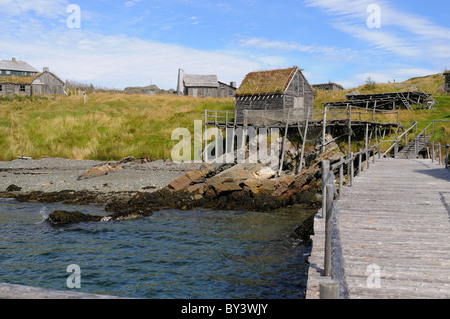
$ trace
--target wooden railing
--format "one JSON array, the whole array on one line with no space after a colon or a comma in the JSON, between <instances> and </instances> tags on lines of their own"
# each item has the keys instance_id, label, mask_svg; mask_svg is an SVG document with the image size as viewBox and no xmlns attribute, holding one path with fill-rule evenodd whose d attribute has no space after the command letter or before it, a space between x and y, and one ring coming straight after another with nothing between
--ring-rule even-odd
<instances>
[{"instance_id":1,"label":"wooden railing","mask_svg":"<svg viewBox=\"0 0 450 319\"><path fill-rule=\"evenodd\" d=\"M352 153L347 159L341 157L340 161L331 165L330 161L322 161L322 218L325 218L325 243L324 266L324 276L328 278L320 283L321 299L333 299L346 298L348 294L345 284L343 264L342 249L340 242L338 226L338 209L335 201L341 197L344 184L344 169L347 165L348 182L348 186L352 187L355 174L355 161L358 161L357 175L361 174L363 167L363 156L366 164L366 169L370 169L370 162L375 163L375 157L381 158L381 143L369 147L356 153ZM339 171L337 184L340 185L336 188L334 171Z\"/></svg>"},{"instance_id":2,"label":"wooden railing","mask_svg":"<svg viewBox=\"0 0 450 319\"><path fill-rule=\"evenodd\" d=\"M433 142L427 142L427 146L431 146L431 157L433 164L436 159L436 154L438 155L438 159L436 160L439 162L439 166L440 165L444 164L446 169L450 169L450 161L449 152L450 146L449 144L445 145L441 145L440 143L436 144ZM445 155L444 159L442 159L443 149L445 149ZM437 146L437 152L435 152L436 148Z\"/></svg>"},{"instance_id":3,"label":"wooden railing","mask_svg":"<svg viewBox=\"0 0 450 319\"><path fill-rule=\"evenodd\" d=\"M235 120L235 111L213 111L205 110L204 113L204 118L205 124L209 124L214 123L215 126L218 126L219 124L223 125L228 126L236 125Z\"/></svg>"}]
</instances>

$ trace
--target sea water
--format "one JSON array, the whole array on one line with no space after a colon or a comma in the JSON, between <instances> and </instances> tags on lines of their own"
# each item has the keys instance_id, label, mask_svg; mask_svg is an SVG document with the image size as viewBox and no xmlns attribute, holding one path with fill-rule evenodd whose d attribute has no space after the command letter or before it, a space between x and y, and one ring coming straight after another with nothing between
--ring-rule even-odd
<instances>
[{"instance_id":1,"label":"sea water","mask_svg":"<svg viewBox=\"0 0 450 319\"><path fill-rule=\"evenodd\" d=\"M88 214L106 215L102 207L90 206L71 206L56 204L24 203L0 199L0 282L69 291L110 295L124 297L158 299L304 299L307 280L308 264L304 261L311 248L303 246L290 235L313 211L298 209L285 209L273 212L262 213L242 211L219 211L199 209L190 211L168 210L155 213L150 217L132 221L89 223L84 223L54 227L44 220L53 210L81 211ZM79 270L79 289L68 285L68 278L73 275L68 269L68 265L76 265Z\"/></svg>"}]
</instances>

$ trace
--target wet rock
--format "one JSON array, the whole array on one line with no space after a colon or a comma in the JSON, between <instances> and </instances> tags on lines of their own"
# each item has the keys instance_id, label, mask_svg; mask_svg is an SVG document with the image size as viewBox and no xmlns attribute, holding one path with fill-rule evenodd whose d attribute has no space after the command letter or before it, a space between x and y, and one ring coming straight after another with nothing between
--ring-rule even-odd
<instances>
[{"instance_id":1,"label":"wet rock","mask_svg":"<svg viewBox=\"0 0 450 319\"><path fill-rule=\"evenodd\" d=\"M130 209L126 211L117 212L109 216L104 217L100 216L85 214L81 212L55 211L49 215L47 221L54 225L65 225L86 222L97 222L120 221L124 221L137 219L147 217L152 215L152 211L144 209Z\"/></svg>"},{"instance_id":2,"label":"wet rock","mask_svg":"<svg viewBox=\"0 0 450 319\"><path fill-rule=\"evenodd\" d=\"M54 211L54 212L49 215L48 220L51 224L60 225L72 224L76 223L87 222L99 222L102 218L102 216L96 216L85 214L81 212Z\"/></svg>"},{"instance_id":3,"label":"wet rock","mask_svg":"<svg viewBox=\"0 0 450 319\"><path fill-rule=\"evenodd\" d=\"M17 192L22 190L22 188L16 185L12 184L13 185L9 185L6 189L7 192Z\"/></svg>"}]
</instances>

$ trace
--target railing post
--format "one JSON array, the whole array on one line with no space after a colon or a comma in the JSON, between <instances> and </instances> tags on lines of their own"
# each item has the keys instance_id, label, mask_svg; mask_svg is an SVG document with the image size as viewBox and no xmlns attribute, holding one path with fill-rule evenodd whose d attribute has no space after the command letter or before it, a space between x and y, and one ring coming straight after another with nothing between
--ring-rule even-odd
<instances>
[{"instance_id":1,"label":"railing post","mask_svg":"<svg viewBox=\"0 0 450 319\"><path fill-rule=\"evenodd\" d=\"M369 149L366 148L365 153L366 157L367 169L371 168L370 167L370 153Z\"/></svg>"},{"instance_id":2,"label":"railing post","mask_svg":"<svg viewBox=\"0 0 450 319\"><path fill-rule=\"evenodd\" d=\"M414 140L415 146L415 157L417 157L418 153L418 141L417 136Z\"/></svg>"},{"instance_id":3,"label":"railing post","mask_svg":"<svg viewBox=\"0 0 450 319\"><path fill-rule=\"evenodd\" d=\"M433 140L431 144L432 152L432 163L434 163L435 155L434 141Z\"/></svg>"},{"instance_id":4,"label":"railing post","mask_svg":"<svg viewBox=\"0 0 450 319\"><path fill-rule=\"evenodd\" d=\"M330 161L326 160L327 161L322 161L322 217L323 219L326 215L326 181L330 172Z\"/></svg>"},{"instance_id":5,"label":"railing post","mask_svg":"<svg viewBox=\"0 0 450 319\"><path fill-rule=\"evenodd\" d=\"M325 230L326 234L325 239L325 245L324 268L324 275L328 277L331 276L332 267L331 263L332 247L331 233L332 233L333 210L334 192L333 185L326 185L326 209Z\"/></svg>"},{"instance_id":6,"label":"railing post","mask_svg":"<svg viewBox=\"0 0 450 319\"><path fill-rule=\"evenodd\" d=\"M399 138L395 137L394 152L394 158L396 158L398 153L398 139Z\"/></svg>"},{"instance_id":7,"label":"railing post","mask_svg":"<svg viewBox=\"0 0 450 319\"><path fill-rule=\"evenodd\" d=\"M353 186L354 168L354 154L352 151L350 154L350 186Z\"/></svg>"},{"instance_id":8,"label":"railing post","mask_svg":"<svg viewBox=\"0 0 450 319\"><path fill-rule=\"evenodd\" d=\"M343 188L344 169L344 163L343 165L344 158L345 157L341 156L340 160L342 163L342 164L339 169L339 197L337 198L341 199L341 196Z\"/></svg>"},{"instance_id":9,"label":"railing post","mask_svg":"<svg viewBox=\"0 0 450 319\"><path fill-rule=\"evenodd\" d=\"M320 293L320 299L328 300L339 299L339 284L337 281L333 280L328 280L320 282L320 289L319 287Z\"/></svg>"},{"instance_id":10,"label":"railing post","mask_svg":"<svg viewBox=\"0 0 450 319\"><path fill-rule=\"evenodd\" d=\"M449 157L449 150L450 146L448 143L446 146L446 161L445 165L446 169L448 168L450 164L449 163L450 158Z\"/></svg>"},{"instance_id":11,"label":"railing post","mask_svg":"<svg viewBox=\"0 0 450 319\"><path fill-rule=\"evenodd\" d=\"M443 164L442 163L442 154L441 147L441 143L438 144L439 152L439 165Z\"/></svg>"},{"instance_id":12,"label":"railing post","mask_svg":"<svg viewBox=\"0 0 450 319\"><path fill-rule=\"evenodd\" d=\"M373 156L372 163L375 164L375 158L376 150L376 146L371 147L373 148Z\"/></svg>"},{"instance_id":13,"label":"railing post","mask_svg":"<svg viewBox=\"0 0 450 319\"><path fill-rule=\"evenodd\" d=\"M360 153L358 157L358 175L361 175L362 167L362 156L363 152L364 151L360 150Z\"/></svg>"}]
</instances>

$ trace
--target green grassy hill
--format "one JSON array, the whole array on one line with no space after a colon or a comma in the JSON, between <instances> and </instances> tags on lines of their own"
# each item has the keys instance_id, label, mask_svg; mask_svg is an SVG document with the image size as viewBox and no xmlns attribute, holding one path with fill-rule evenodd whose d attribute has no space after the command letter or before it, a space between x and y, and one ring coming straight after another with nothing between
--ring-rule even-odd
<instances>
[{"instance_id":1,"label":"green grassy hill","mask_svg":"<svg viewBox=\"0 0 450 319\"><path fill-rule=\"evenodd\" d=\"M400 122L409 127L410 123L414 121L418 122L418 134L433 121L431 120L445 119L450 120L450 95L443 93L443 87L445 80L443 74L438 74L429 76L413 78L401 83L385 83L372 85L362 85L356 88L337 92L321 91L317 91L315 102L315 107L323 107L322 103L332 101L346 101L345 95L356 90L363 94L379 93L411 91L421 90L430 94L439 102L432 110L422 109L417 109L413 112L406 110L400 110L399 113ZM450 122L441 122L435 124L435 133L431 139L437 143L446 144L450 144Z\"/></svg>"},{"instance_id":2,"label":"green grassy hill","mask_svg":"<svg viewBox=\"0 0 450 319\"><path fill-rule=\"evenodd\" d=\"M166 95L151 96L101 93L90 94L86 106L82 96L58 96L54 98L26 97L8 97L0 98L0 161L11 160L21 156L28 156L33 158L52 157L59 157L77 159L118 160L131 155L137 157L147 157L155 159L170 159L172 147L178 142L171 140L172 131L176 128L188 128L193 132L194 120L203 120L203 110L234 110L234 99L201 99L189 97ZM362 93L389 92L419 88L431 94L440 102L433 110L400 111L400 121L408 126L411 121L419 121L419 129L425 128L433 119L450 119L450 96L439 93L439 87L445 82L442 75L431 76L412 79L402 83L377 84L371 88L364 86L355 88ZM315 107L322 107L322 102L345 100L344 95L356 89L337 92L318 91L315 103ZM436 125L436 132L433 138L436 142L450 143L450 123Z\"/></svg>"}]
</instances>

